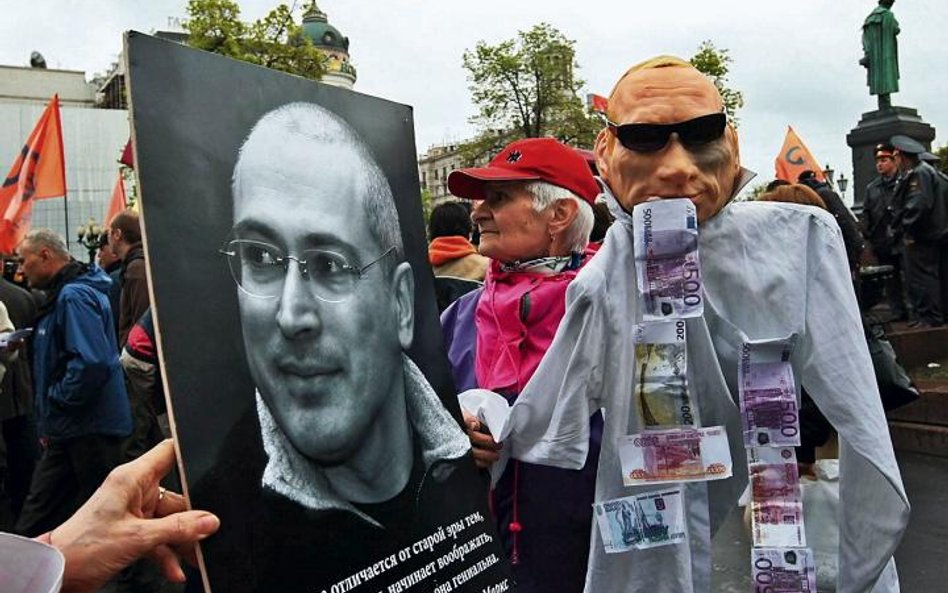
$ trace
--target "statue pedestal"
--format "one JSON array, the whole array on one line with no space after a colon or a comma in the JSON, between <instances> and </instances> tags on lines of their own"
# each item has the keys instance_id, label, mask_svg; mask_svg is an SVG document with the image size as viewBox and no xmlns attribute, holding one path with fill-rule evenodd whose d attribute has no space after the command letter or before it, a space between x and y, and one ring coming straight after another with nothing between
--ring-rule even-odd
<instances>
[{"instance_id":1,"label":"statue pedestal","mask_svg":"<svg viewBox=\"0 0 948 593\"><path fill-rule=\"evenodd\" d=\"M889 108L863 113L859 122L846 137L847 143L852 148L854 202L853 211L859 214L862 210L866 185L877 176L874 160L874 149L877 144L888 141L894 135L906 135L918 141L930 150L931 143L935 137L935 129L921 119L916 109L895 106Z\"/></svg>"}]
</instances>

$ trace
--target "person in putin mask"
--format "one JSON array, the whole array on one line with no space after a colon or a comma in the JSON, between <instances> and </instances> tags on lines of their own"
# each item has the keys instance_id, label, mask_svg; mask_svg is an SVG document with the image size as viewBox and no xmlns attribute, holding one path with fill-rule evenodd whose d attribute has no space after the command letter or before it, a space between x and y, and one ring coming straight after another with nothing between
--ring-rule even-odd
<instances>
[{"instance_id":1,"label":"person in putin mask","mask_svg":"<svg viewBox=\"0 0 948 593\"><path fill-rule=\"evenodd\" d=\"M594 220L592 206L600 190L584 159L575 151L551 138L518 140L504 148L486 167L455 170L447 179L451 194L476 201L471 217L480 230L479 253L491 259L484 287L463 296L442 314L443 333L458 390L485 388L500 393L512 403L537 367L551 341L565 311L567 287L587 260L585 251ZM555 591L566 593L582 591L586 573L596 468L602 421L598 412L590 422L589 456L583 469L569 470L516 462L507 465L491 494L497 529L512 563L520 593ZM478 466L487 467L498 459L498 446L473 416L465 415Z\"/></svg>"},{"instance_id":2,"label":"person in putin mask","mask_svg":"<svg viewBox=\"0 0 948 593\"><path fill-rule=\"evenodd\" d=\"M738 386L739 353L749 340L795 340L790 362L797 384L804 387L840 436L840 538L838 591L899 591L892 555L907 524L909 510L867 350L839 226L829 213L793 204L731 201L753 175L741 167L737 131L727 121L723 100L712 82L685 60L660 55L632 67L622 75L608 98L607 123L596 139L595 152L605 198L616 218L602 247L567 287L565 311L540 363L493 434L513 460L576 470L591 464L589 411L603 409L604 426L594 498L597 503L631 495L620 470L619 442L649 425L630 397L640 373L633 362L641 295L636 285L632 209L648 200L686 198L696 206L704 315L686 319L688 390L697 427L723 426L727 430L733 476L725 480L681 485L685 543L623 554L608 554L598 530L591 533L585 592L703 593L711 590L711 536L734 507L747 480Z\"/></svg>"}]
</instances>

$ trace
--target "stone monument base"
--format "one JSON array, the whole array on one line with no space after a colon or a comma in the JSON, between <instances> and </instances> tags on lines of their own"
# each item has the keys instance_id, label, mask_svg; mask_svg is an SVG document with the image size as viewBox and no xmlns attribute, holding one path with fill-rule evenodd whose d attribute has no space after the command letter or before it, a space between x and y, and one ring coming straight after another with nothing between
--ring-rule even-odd
<instances>
[{"instance_id":1,"label":"stone monument base","mask_svg":"<svg viewBox=\"0 0 948 593\"><path fill-rule=\"evenodd\" d=\"M930 151L931 143L935 137L935 129L921 119L916 109L894 106L887 108L863 113L859 122L846 137L847 143L852 149L854 210L858 215L861 211L865 195L865 189L869 182L877 176L874 160L874 149L877 144L888 141L894 135L906 135L918 141Z\"/></svg>"}]
</instances>

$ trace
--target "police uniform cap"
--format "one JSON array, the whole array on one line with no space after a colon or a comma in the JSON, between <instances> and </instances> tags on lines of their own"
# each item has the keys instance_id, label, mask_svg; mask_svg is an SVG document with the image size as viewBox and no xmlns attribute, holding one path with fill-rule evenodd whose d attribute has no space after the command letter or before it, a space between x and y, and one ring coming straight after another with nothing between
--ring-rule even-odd
<instances>
[{"instance_id":1,"label":"police uniform cap","mask_svg":"<svg viewBox=\"0 0 948 593\"><path fill-rule=\"evenodd\" d=\"M892 157L895 149L892 144L887 142L883 142L876 145L874 149L874 156L877 158L881 156L884 157Z\"/></svg>"},{"instance_id":2,"label":"police uniform cap","mask_svg":"<svg viewBox=\"0 0 948 593\"><path fill-rule=\"evenodd\" d=\"M925 147L914 139L904 135L896 135L891 138L890 141L894 148L904 153L908 154L917 155L925 151Z\"/></svg>"},{"instance_id":3,"label":"police uniform cap","mask_svg":"<svg viewBox=\"0 0 948 593\"><path fill-rule=\"evenodd\" d=\"M930 152L925 151L918 155L920 160L929 162L930 163L935 163L940 161L940 158Z\"/></svg>"}]
</instances>

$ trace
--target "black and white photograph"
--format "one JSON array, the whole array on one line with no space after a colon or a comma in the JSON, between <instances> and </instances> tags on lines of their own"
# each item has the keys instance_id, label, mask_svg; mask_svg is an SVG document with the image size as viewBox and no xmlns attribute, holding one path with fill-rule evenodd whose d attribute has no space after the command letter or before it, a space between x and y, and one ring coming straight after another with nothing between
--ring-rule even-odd
<instances>
[{"instance_id":1,"label":"black and white photograph","mask_svg":"<svg viewBox=\"0 0 948 593\"><path fill-rule=\"evenodd\" d=\"M508 582L508 570L486 506L486 485L475 469L442 346L420 204L411 107L320 84L131 32L126 39L133 138L141 197L141 213L161 360L186 495L192 507L213 511L221 520L220 532L200 544L205 585L212 593L264 591L478 591Z\"/></svg>"}]
</instances>

